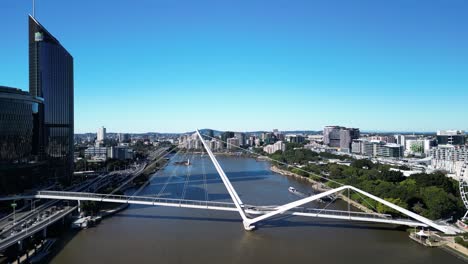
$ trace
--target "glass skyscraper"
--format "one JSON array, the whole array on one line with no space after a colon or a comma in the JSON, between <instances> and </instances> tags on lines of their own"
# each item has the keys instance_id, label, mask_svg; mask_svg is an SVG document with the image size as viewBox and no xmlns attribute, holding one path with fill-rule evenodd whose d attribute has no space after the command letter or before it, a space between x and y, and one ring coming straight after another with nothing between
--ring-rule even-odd
<instances>
[{"instance_id":1,"label":"glass skyscraper","mask_svg":"<svg viewBox=\"0 0 468 264\"><path fill-rule=\"evenodd\" d=\"M0 86L0 195L10 194L20 192L39 184L43 184L47 179L47 162L39 158L37 147L38 137L42 128L41 119L42 115L41 111L43 105L41 98L32 97L29 93L15 88Z\"/></svg>"},{"instance_id":2,"label":"glass skyscraper","mask_svg":"<svg viewBox=\"0 0 468 264\"><path fill-rule=\"evenodd\" d=\"M43 129L41 134L37 143L38 150L43 158L49 162L49 167L53 178L67 182L71 179L73 171L74 105L74 91L73 58L54 36L47 31L35 18L29 15L29 79L30 83L29 91L32 97L43 98Z\"/></svg>"}]
</instances>

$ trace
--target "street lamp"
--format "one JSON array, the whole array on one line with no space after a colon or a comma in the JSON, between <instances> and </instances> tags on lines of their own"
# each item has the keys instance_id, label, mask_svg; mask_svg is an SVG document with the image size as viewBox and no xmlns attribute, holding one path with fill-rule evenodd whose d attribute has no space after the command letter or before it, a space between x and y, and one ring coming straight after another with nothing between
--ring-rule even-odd
<instances>
[{"instance_id":1,"label":"street lamp","mask_svg":"<svg viewBox=\"0 0 468 264\"><path fill-rule=\"evenodd\" d=\"M16 205L16 200L14 200L14 201L11 205L13 209L13 225L17 224L16 223L16 217L15 212L16 214L16 209L17 203Z\"/></svg>"},{"instance_id":2,"label":"street lamp","mask_svg":"<svg viewBox=\"0 0 468 264\"><path fill-rule=\"evenodd\" d=\"M35 203L39 201L40 200L31 200L31 211L34 211L36 207L35 204Z\"/></svg>"}]
</instances>

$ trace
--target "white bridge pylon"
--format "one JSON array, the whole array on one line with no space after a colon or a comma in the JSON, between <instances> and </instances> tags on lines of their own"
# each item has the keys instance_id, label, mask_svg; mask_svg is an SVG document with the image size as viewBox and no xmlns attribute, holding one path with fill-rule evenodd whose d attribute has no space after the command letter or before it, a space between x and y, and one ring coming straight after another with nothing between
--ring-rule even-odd
<instances>
[{"instance_id":1,"label":"white bridge pylon","mask_svg":"<svg viewBox=\"0 0 468 264\"><path fill-rule=\"evenodd\" d=\"M431 220L387 201L350 185L346 185L317 194L277 207L272 211L254 218L248 218L245 213L243 204L234 188L208 145L203 138L198 129L197 128L196 132L214 165L228 191L242 219L245 230L252 230L256 227L254 224L267 219L286 212L287 211L300 206L345 190L353 190L369 198L385 205L411 218L446 234L456 234L452 229L437 224Z\"/></svg>"}]
</instances>

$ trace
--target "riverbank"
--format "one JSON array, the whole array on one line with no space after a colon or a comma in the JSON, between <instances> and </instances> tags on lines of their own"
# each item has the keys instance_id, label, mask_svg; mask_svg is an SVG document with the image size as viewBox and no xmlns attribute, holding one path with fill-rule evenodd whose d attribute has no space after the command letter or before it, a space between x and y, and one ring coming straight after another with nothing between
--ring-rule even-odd
<instances>
[{"instance_id":1,"label":"riverbank","mask_svg":"<svg viewBox=\"0 0 468 264\"><path fill-rule=\"evenodd\" d=\"M454 237L445 237L447 243L444 244L441 248L447 251L461 259L467 262L468 262L468 248L465 247L459 244L458 244L454 241Z\"/></svg>"},{"instance_id":2,"label":"riverbank","mask_svg":"<svg viewBox=\"0 0 468 264\"><path fill-rule=\"evenodd\" d=\"M130 263L134 262L149 263L159 262L164 263L210 263L225 262L227 258L233 263L300 263L314 260L331 264L339 264L347 260L359 259L362 264L374 264L377 258L383 264L402 263L402 255L406 263L439 263L462 264L461 260L442 250L431 249L417 245L407 237L406 232L398 232L381 225L350 224L318 219L313 221L298 217L279 217L260 225L257 231L245 233L239 215L222 211L213 211L167 207L137 206L130 206L128 210L103 220L102 225L77 233L51 261L51 264L74 263ZM311 189L309 183L303 180L286 177L270 171L270 164L266 162L257 162L253 159L232 157L219 159L224 171L231 177L236 188L242 191L242 199L257 204L285 204L293 198L287 190L291 185L299 190ZM186 182L175 177L185 178L188 172L184 169L178 169L171 161L168 166L155 175L152 180L139 195L146 196L159 193L168 177L172 175L173 181L164 192L166 198L179 198ZM230 198L214 166L205 166L205 171L199 162L209 163L207 154L203 159L194 158L190 175L210 175L208 189L209 201L229 201ZM187 199L205 201L206 193L199 188L201 181L187 186ZM330 210L344 208L341 200L330 206ZM211 251L208 255L199 253L207 248ZM133 245L136 250L115 250L128 248ZM130 188L127 195L131 195L134 190ZM177 252L177 254L167 254L167 252ZM201 178L191 178L195 181Z\"/></svg>"},{"instance_id":3,"label":"riverbank","mask_svg":"<svg viewBox=\"0 0 468 264\"><path fill-rule=\"evenodd\" d=\"M274 165L270 166L270 170L277 173L285 176L294 177L309 182L312 186L313 189L317 191L322 192L330 190L331 188L322 183L309 178L297 174L286 170L281 169L278 167ZM353 200L342 194L341 194L337 197L344 201L349 203L350 204L354 207L364 212L369 213L374 213L374 212L365 206Z\"/></svg>"}]
</instances>

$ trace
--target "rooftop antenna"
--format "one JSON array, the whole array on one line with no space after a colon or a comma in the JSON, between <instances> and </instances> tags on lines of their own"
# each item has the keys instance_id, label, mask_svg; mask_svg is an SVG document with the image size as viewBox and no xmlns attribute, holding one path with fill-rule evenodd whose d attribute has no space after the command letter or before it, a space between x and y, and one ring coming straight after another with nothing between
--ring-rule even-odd
<instances>
[{"instance_id":1,"label":"rooftop antenna","mask_svg":"<svg viewBox=\"0 0 468 264\"><path fill-rule=\"evenodd\" d=\"M33 13L33 18L35 18L35 0L32 0L32 4L33 10L32 9Z\"/></svg>"}]
</instances>

